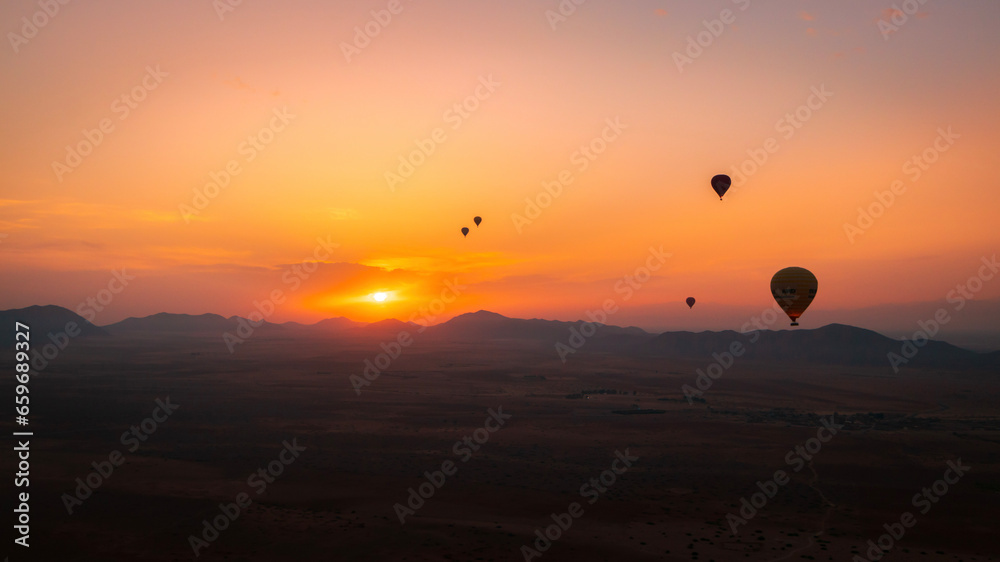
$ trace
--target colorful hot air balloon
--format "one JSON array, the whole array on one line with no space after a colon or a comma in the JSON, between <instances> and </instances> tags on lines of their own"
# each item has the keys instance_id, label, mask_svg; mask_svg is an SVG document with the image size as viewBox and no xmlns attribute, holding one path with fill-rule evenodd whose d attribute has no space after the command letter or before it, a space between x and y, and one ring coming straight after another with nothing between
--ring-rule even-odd
<instances>
[{"instance_id":1,"label":"colorful hot air balloon","mask_svg":"<svg viewBox=\"0 0 1000 562\"><path fill-rule=\"evenodd\" d=\"M463 227L461 230L463 237L466 237L469 232L469 230L467 227Z\"/></svg>"},{"instance_id":2,"label":"colorful hot air balloon","mask_svg":"<svg viewBox=\"0 0 1000 562\"><path fill-rule=\"evenodd\" d=\"M686 302L689 307L689 308L693 308L694 305L696 301L694 297L687 297Z\"/></svg>"},{"instance_id":3,"label":"colorful hot air balloon","mask_svg":"<svg viewBox=\"0 0 1000 562\"><path fill-rule=\"evenodd\" d=\"M721 201L724 194L727 192L731 185L732 181L728 175L716 175L711 180L712 187L719 196Z\"/></svg>"},{"instance_id":4,"label":"colorful hot air balloon","mask_svg":"<svg viewBox=\"0 0 1000 562\"><path fill-rule=\"evenodd\" d=\"M477 227L479 226L482 221L482 218L478 216L477 215L474 219L474 221Z\"/></svg>"},{"instance_id":5,"label":"colorful hot air balloon","mask_svg":"<svg viewBox=\"0 0 1000 562\"><path fill-rule=\"evenodd\" d=\"M798 267L790 267L781 270L772 277L771 284L771 291L774 298L792 321L791 326L798 326L797 319L803 314L815 297L818 286L817 278L808 270Z\"/></svg>"}]
</instances>

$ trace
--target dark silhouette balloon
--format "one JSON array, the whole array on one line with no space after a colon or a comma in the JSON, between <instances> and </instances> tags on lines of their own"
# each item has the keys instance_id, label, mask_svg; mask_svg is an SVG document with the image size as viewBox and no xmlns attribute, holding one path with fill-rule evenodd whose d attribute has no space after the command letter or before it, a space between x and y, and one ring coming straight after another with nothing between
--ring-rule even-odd
<instances>
[{"instance_id":1,"label":"dark silhouette balloon","mask_svg":"<svg viewBox=\"0 0 1000 562\"><path fill-rule=\"evenodd\" d=\"M732 184L731 178L727 175L717 175L712 178L711 183L713 189L719 196L721 201L723 196L728 190Z\"/></svg>"},{"instance_id":2,"label":"dark silhouette balloon","mask_svg":"<svg viewBox=\"0 0 1000 562\"><path fill-rule=\"evenodd\" d=\"M696 301L694 297L687 297L686 302L689 307L689 308L693 308L694 305Z\"/></svg>"},{"instance_id":3,"label":"dark silhouette balloon","mask_svg":"<svg viewBox=\"0 0 1000 562\"><path fill-rule=\"evenodd\" d=\"M466 227L463 227L461 230L463 237L467 236L470 230Z\"/></svg>"},{"instance_id":4,"label":"dark silhouette balloon","mask_svg":"<svg viewBox=\"0 0 1000 562\"><path fill-rule=\"evenodd\" d=\"M474 219L474 221L477 227L479 226L482 221L482 218L478 216L477 215Z\"/></svg>"},{"instance_id":5,"label":"dark silhouette balloon","mask_svg":"<svg viewBox=\"0 0 1000 562\"><path fill-rule=\"evenodd\" d=\"M791 326L799 326L797 320L812 302L816 294L818 286L817 278L808 270L798 267L790 267L781 270L774 275L771 281L771 291L774 298L792 321Z\"/></svg>"}]
</instances>

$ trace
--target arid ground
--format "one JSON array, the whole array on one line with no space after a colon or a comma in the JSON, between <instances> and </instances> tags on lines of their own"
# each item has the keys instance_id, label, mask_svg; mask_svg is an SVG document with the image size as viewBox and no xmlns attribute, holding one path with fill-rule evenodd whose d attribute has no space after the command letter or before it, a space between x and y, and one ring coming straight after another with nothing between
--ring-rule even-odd
<instances>
[{"instance_id":1,"label":"arid ground","mask_svg":"<svg viewBox=\"0 0 1000 562\"><path fill-rule=\"evenodd\" d=\"M893 546L886 560L965 561L1000 560L996 534L1000 521L1000 383L993 372L911 369L894 376L891 369L802 366L737 360L703 395L704 402L688 403L680 389L713 361L683 362L576 354L563 365L550 347L504 340L482 345L420 343L419 338L358 396L349 379L380 351L377 343L260 339L248 341L232 355L218 339L100 338L76 341L32 381L32 560L194 560L191 535L204 540L204 524L244 492L253 502L198 552L200 560L451 560L516 561L571 503L577 502L584 512L537 558L551 561L700 560L852 560L909 511L917 521ZM729 517L780 469L791 478L733 535ZM395 508L448 460L458 469L401 524ZM64 499L115 450L126 460L68 515ZM167 397L179 407L131 453L121 434L141 423ZM923 512L910 502L958 460L972 468ZM273 461L292 440L305 449L259 495L247 478ZM823 418L835 414L840 428L805 465L790 465L785 456L817 435ZM511 417L466 459L452 447L483 426L491 408ZM602 492L581 496L581 487L612 468L618 451L638 458Z\"/></svg>"}]
</instances>

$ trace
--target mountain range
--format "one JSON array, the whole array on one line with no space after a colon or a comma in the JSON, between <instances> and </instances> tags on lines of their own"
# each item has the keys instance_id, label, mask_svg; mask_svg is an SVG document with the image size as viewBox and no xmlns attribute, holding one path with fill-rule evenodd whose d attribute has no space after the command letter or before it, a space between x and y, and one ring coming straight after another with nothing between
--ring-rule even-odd
<instances>
[{"instance_id":1,"label":"mountain range","mask_svg":"<svg viewBox=\"0 0 1000 562\"><path fill-rule=\"evenodd\" d=\"M302 339L367 340L390 341L405 329L416 341L436 343L460 343L469 344L508 341L554 348L558 344L587 353L609 353L632 356L695 359L710 359L712 354L726 352L738 341L743 359L838 365L888 365L891 352L904 357L904 342L889 338L871 330L834 323L817 329L767 330L743 334L735 331L671 332L653 334L638 328L576 322L512 318L482 310L461 315L443 323L427 327L392 319L371 323L360 323L342 317L326 319L313 324L264 322L254 328L254 337ZM0 332L6 342L13 342L14 323L18 321L31 326L34 341L49 342L47 335L67 331L69 325L84 338L220 338L226 332L234 333L250 321L236 316L226 317L214 314L197 315L161 313L141 318L130 318L105 326L96 326L68 309L50 305L0 311ZM978 353L943 342L931 340L923 344L907 364L915 366L1000 368L1000 352Z\"/></svg>"}]
</instances>

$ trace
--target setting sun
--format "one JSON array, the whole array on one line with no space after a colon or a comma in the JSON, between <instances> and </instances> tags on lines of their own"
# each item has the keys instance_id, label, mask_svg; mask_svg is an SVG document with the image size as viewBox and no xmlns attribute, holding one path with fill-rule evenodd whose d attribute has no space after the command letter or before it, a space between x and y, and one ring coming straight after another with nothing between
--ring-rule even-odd
<instances>
[{"instance_id":1,"label":"setting sun","mask_svg":"<svg viewBox=\"0 0 1000 562\"><path fill-rule=\"evenodd\" d=\"M384 292L377 292L372 295L372 298L377 302L383 302L388 298L388 294Z\"/></svg>"}]
</instances>

